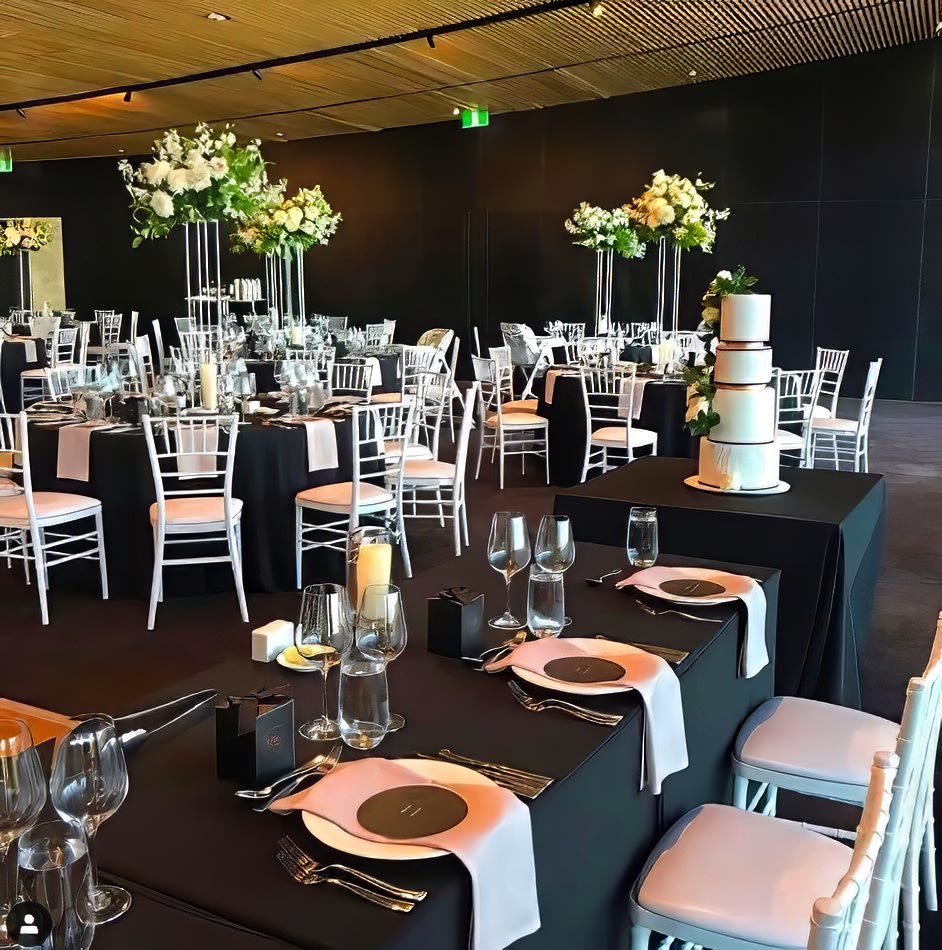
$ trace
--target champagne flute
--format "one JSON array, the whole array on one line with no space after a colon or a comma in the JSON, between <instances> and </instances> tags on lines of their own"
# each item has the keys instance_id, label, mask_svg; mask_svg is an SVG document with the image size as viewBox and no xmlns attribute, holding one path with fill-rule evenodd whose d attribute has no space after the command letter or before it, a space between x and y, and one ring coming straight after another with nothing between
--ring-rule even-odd
<instances>
[{"instance_id":1,"label":"champagne flute","mask_svg":"<svg viewBox=\"0 0 942 950\"><path fill-rule=\"evenodd\" d=\"M7 861L10 845L36 821L46 801L46 785L41 763L28 726L20 719L0 719L0 947L15 945L6 933L6 917L14 901L14 881L10 879L15 870L15 862Z\"/></svg>"},{"instance_id":2,"label":"champagne flute","mask_svg":"<svg viewBox=\"0 0 942 950\"><path fill-rule=\"evenodd\" d=\"M78 820L84 825L89 848L91 916L95 925L111 921L125 913L131 905L131 894L121 887L99 885L93 844L96 833L103 822L116 812L125 799L128 789L128 774L123 749L111 718L103 715L95 715L82 720L58 744L54 754L50 787L51 801L61 818Z\"/></svg>"},{"instance_id":3,"label":"champagne flute","mask_svg":"<svg viewBox=\"0 0 942 950\"><path fill-rule=\"evenodd\" d=\"M401 655L407 643L407 628L400 590L396 585L369 585L363 592L361 607L356 619L356 646L364 656L387 665ZM386 732L399 731L405 724L405 718L399 713L390 713Z\"/></svg>"},{"instance_id":4,"label":"champagne flute","mask_svg":"<svg viewBox=\"0 0 942 950\"><path fill-rule=\"evenodd\" d=\"M518 512L499 511L494 514L492 521L488 543L488 559L490 566L504 575L506 587L506 606L503 614L488 621L491 627L506 629L519 629L525 625L511 613L511 583L513 576L529 564L531 552L525 514Z\"/></svg>"},{"instance_id":5,"label":"champagne flute","mask_svg":"<svg viewBox=\"0 0 942 950\"><path fill-rule=\"evenodd\" d=\"M313 741L335 740L340 737L339 723L328 716L328 675L331 668L339 664L352 645L352 627L346 592L342 586L335 584L317 584L306 587L302 596L300 621L295 631L295 645L299 654L308 664L320 670L322 681L322 715L301 725L298 731L303 737Z\"/></svg>"},{"instance_id":6,"label":"champagne flute","mask_svg":"<svg viewBox=\"0 0 942 950\"><path fill-rule=\"evenodd\" d=\"M534 547L534 561L544 572L562 574L571 567L575 559L575 543L569 516L545 515L541 519ZM567 616L564 621L567 626L573 621Z\"/></svg>"}]
</instances>

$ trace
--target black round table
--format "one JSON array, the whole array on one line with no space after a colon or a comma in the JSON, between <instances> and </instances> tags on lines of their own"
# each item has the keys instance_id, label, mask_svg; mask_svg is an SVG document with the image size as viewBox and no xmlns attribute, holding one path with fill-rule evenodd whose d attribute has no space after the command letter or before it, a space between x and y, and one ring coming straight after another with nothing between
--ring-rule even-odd
<instances>
[{"instance_id":1,"label":"black round table","mask_svg":"<svg viewBox=\"0 0 942 950\"><path fill-rule=\"evenodd\" d=\"M0 350L0 383L5 411L9 413L19 412L22 408L21 385L21 373L26 370L47 367L45 343L44 339L30 338L28 339L5 339ZM30 344L35 344L35 359L28 359L32 354Z\"/></svg>"},{"instance_id":2,"label":"black round table","mask_svg":"<svg viewBox=\"0 0 942 950\"><path fill-rule=\"evenodd\" d=\"M556 486L567 487L581 483L588 427L584 400L579 377L560 375L555 379L552 403L547 403L544 397L539 400L538 413L549 419L549 452L550 480ZM644 387L640 416L632 423L637 427L658 432L658 456L697 457L698 441L684 427L686 400L686 384L681 381L667 380L650 380ZM617 396L612 395L612 419L617 419ZM648 454L647 449L637 451L636 456Z\"/></svg>"},{"instance_id":3,"label":"black round table","mask_svg":"<svg viewBox=\"0 0 942 950\"><path fill-rule=\"evenodd\" d=\"M373 388L373 393L388 393L400 391L401 385L398 355L394 354L378 354L367 356L378 361L381 374L381 385ZM261 394L280 390L280 385L275 378L275 373L278 361L270 360L246 360L247 371L256 375L256 391ZM358 362L354 358L347 359L338 359L337 362Z\"/></svg>"}]
</instances>

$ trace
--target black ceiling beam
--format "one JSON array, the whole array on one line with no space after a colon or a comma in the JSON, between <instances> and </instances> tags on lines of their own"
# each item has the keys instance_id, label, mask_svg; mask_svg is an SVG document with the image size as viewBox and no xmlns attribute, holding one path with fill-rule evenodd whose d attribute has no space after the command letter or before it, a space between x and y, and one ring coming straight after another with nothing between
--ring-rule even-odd
<instances>
[{"instance_id":1,"label":"black ceiling beam","mask_svg":"<svg viewBox=\"0 0 942 950\"><path fill-rule=\"evenodd\" d=\"M327 48L284 57L252 62L169 78L131 84L125 83L115 86L66 95L48 97L0 104L0 112L12 111L81 101L119 94L139 92L182 85L292 65L393 46L413 41L445 36L459 32L528 18L574 7L586 5L586 0L546 0L530 7L514 9L449 24L359 42L338 47Z\"/></svg>"}]
</instances>

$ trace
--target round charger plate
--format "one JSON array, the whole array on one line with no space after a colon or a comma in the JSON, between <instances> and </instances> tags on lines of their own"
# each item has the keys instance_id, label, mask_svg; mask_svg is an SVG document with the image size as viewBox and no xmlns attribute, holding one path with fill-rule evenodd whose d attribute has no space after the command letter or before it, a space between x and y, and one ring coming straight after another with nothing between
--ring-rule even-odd
<instances>
[{"instance_id":1,"label":"round charger plate","mask_svg":"<svg viewBox=\"0 0 942 950\"><path fill-rule=\"evenodd\" d=\"M440 849L417 845L376 842L358 838L329 821L307 812L302 812L302 820L307 830L322 843L344 853L366 858L384 860L419 860L443 856L451 853ZM443 784L457 783L472 785L496 785L491 780L476 772L463 766L443 761L419 759L401 759L396 761L424 777Z\"/></svg>"},{"instance_id":2,"label":"round charger plate","mask_svg":"<svg viewBox=\"0 0 942 950\"><path fill-rule=\"evenodd\" d=\"M279 654L276 658L277 663L284 668L297 672L303 673L320 672L320 666L309 665L300 655L295 646L289 646Z\"/></svg>"},{"instance_id":3,"label":"round charger plate","mask_svg":"<svg viewBox=\"0 0 942 950\"><path fill-rule=\"evenodd\" d=\"M781 480L777 485L769 489L749 490L725 490L701 482L698 476L692 476L684 479L684 484L690 487L707 492L720 494L744 496L752 496L775 495L782 494L790 490L791 485Z\"/></svg>"},{"instance_id":4,"label":"round charger plate","mask_svg":"<svg viewBox=\"0 0 942 950\"><path fill-rule=\"evenodd\" d=\"M632 688L601 683L582 684L560 681L547 676L511 665L512 672L526 682L552 691L586 696L614 694L628 691ZM584 638L565 638L588 654L599 657L612 659L624 666L626 662L624 658L626 650L625 644L613 641Z\"/></svg>"},{"instance_id":5,"label":"round charger plate","mask_svg":"<svg viewBox=\"0 0 942 950\"><path fill-rule=\"evenodd\" d=\"M732 603L737 599L735 595L716 595L705 597L687 597L670 593L659 586L627 585L622 589L630 591L636 590L657 599L667 601L681 605L707 607ZM698 576L696 568L676 568L677 574L675 579L683 579L687 578L709 580L713 578ZM722 584L722 578L715 583Z\"/></svg>"}]
</instances>

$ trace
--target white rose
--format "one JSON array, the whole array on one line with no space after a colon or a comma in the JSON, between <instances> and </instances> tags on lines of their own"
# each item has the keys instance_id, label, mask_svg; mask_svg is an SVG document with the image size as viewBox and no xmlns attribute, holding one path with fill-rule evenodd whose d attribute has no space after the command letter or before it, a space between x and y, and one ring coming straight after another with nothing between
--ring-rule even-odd
<instances>
[{"instance_id":1,"label":"white rose","mask_svg":"<svg viewBox=\"0 0 942 950\"><path fill-rule=\"evenodd\" d=\"M285 225L287 218L287 213L281 209L276 209L273 213L272 217L274 224L281 226Z\"/></svg>"},{"instance_id":2,"label":"white rose","mask_svg":"<svg viewBox=\"0 0 942 950\"><path fill-rule=\"evenodd\" d=\"M143 168L147 182L152 185L158 185L165 180L171 169L170 163L159 159L152 162L145 164Z\"/></svg>"},{"instance_id":3,"label":"white rose","mask_svg":"<svg viewBox=\"0 0 942 950\"><path fill-rule=\"evenodd\" d=\"M300 226L300 230L307 235L313 235L315 232L315 226L314 222L310 221L304 221Z\"/></svg>"},{"instance_id":4,"label":"white rose","mask_svg":"<svg viewBox=\"0 0 942 950\"><path fill-rule=\"evenodd\" d=\"M292 232L297 231L301 224L303 219L303 213L299 207L291 207L287 212L285 227L287 231Z\"/></svg>"},{"instance_id":5,"label":"white rose","mask_svg":"<svg viewBox=\"0 0 942 950\"><path fill-rule=\"evenodd\" d=\"M200 191L210 187L212 181L209 166L205 163L197 167L189 169L186 174L188 186L193 191Z\"/></svg>"},{"instance_id":6,"label":"white rose","mask_svg":"<svg viewBox=\"0 0 942 950\"><path fill-rule=\"evenodd\" d=\"M159 217L166 218L171 217L174 211L173 201L170 195L161 190L156 190L151 197L151 206L153 210Z\"/></svg>"},{"instance_id":7,"label":"white rose","mask_svg":"<svg viewBox=\"0 0 942 950\"><path fill-rule=\"evenodd\" d=\"M185 168L173 168L168 173L166 177L166 183L169 190L172 194L176 194L186 189L189 185L189 170Z\"/></svg>"},{"instance_id":8,"label":"white rose","mask_svg":"<svg viewBox=\"0 0 942 950\"><path fill-rule=\"evenodd\" d=\"M228 172L228 164L226 160L220 156L215 156L208 162L213 179L217 179L221 178Z\"/></svg>"},{"instance_id":9,"label":"white rose","mask_svg":"<svg viewBox=\"0 0 942 950\"><path fill-rule=\"evenodd\" d=\"M727 270L722 270L717 273L716 278L720 279L731 280L732 276L731 272Z\"/></svg>"},{"instance_id":10,"label":"white rose","mask_svg":"<svg viewBox=\"0 0 942 950\"><path fill-rule=\"evenodd\" d=\"M18 230L11 225L6 228L4 232L6 243L11 246L16 246L19 244L21 236Z\"/></svg>"}]
</instances>

